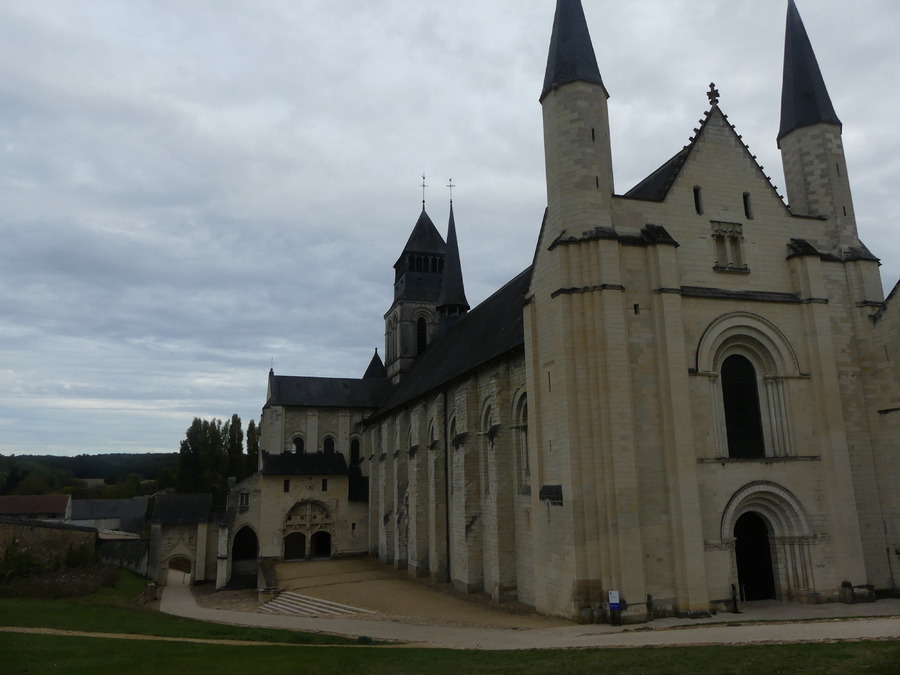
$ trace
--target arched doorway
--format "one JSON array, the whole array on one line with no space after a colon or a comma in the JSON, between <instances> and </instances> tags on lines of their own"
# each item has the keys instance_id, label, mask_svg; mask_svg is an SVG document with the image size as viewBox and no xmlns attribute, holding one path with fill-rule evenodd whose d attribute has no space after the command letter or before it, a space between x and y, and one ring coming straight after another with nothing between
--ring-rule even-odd
<instances>
[{"instance_id":1,"label":"arched doorway","mask_svg":"<svg viewBox=\"0 0 900 675\"><path fill-rule=\"evenodd\" d=\"M166 575L166 584L183 584L187 585L191 584L192 561L188 558L183 556L175 556L168 561Z\"/></svg>"},{"instance_id":2,"label":"arched doorway","mask_svg":"<svg viewBox=\"0 0 900 675\"><path fill-rule=\"evenodd\" d=\"M735 550L740 593L744 601L776 599L775 579L769 535L769 529L765 520L758 514L751 511L740 516L734 526Z\"/></svg>"},{"instance_id":3,"label":"arched doorway","mask_svg":"<svg viewBox=\"0 0 900 675\"><path fill-rule=\"evenodd\" d=\"M235 534L232 544L232 564L229 587L234 588L255 588L257 581L258 557L258 539L256 533L248 526L244 526Z\"/></svg>"},{"instance_id":4,"label":"arched doorway","mask_svg":"<svg viewBox=\"0 0 900 675\"><path fill-rule=\"evenodd\" d=\"M284 560L303 560L306 556L306 537L304 533L298 532L293 532L285 537L284 542Z\"/></svg>"},{"instance_id":5,"label":"arched doorway","mask_svg":"<svg viewBox=\"0 0 900 675\"><path fill-rule=\"evenodd\" d=\"M331 537L330 533L323 531L318 531L311 536L311 555L318 558L331 556Z\"/></svg>"},{"instance_id":6,"label":"arched doorway","mask_svg":"<svg viewBox=\"0 0 900 675\"><path fill-rule=\"evenodd\" d=\"M234 538L232 546L232 556L234 561L245 560L256 560L258 557L258 542L256 534L250 527L244 526L237 533Z\"/></svg>"}]
</instances>

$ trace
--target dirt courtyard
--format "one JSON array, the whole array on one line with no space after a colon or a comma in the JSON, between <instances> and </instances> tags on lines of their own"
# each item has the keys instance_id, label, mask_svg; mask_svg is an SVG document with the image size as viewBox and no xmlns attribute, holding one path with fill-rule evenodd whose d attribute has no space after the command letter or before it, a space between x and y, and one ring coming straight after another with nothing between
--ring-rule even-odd
<instances>
[{"instance_id":1,"label":"dirt courtyard","mask_svg":"<svg viewBox=\"0 0 900 675\"><path fill-rule=\"evenodd\" d=\"M284 590L377 612L372 615L359 615L355 618L367 617L371 620L390 620L433 625L466 626L530 629L569 626L573 624L560 619L542 616L520 603L493 604L487 595L467 595L455 592L448 584L433 584L426 580L413 580L406 573L386 566L374 559L355 558L282 563L276 566L280 585ZM195 588L197 603L203 607L249 611L257 611L256 591L216 591L206 586Z\"/></svg>"}]
</instances>

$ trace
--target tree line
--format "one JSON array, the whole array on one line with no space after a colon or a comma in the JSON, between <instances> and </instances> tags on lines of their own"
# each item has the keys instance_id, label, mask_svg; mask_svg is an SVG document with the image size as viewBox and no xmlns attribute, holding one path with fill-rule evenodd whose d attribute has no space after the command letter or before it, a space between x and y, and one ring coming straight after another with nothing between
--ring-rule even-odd
<instances>
[{"instance_id":1,"label":"tree line","mask_svg":"<svg viewBox=\"0 0 900 675\"><path fill-rule=\"evenodd\" d=\"M34 495L56 493L70 494L77 499L100 498L129 498L168 489L189 493L212 493L216 505L224 506L229 476L239 481L256 472L259 453L259 430L254 421L250 419L245 435L241 419L236 413L226 420L194 418L180 445L178 453L118 453L74 456L24 455L0 456L0 494ZM103 485L87 485L86 479L103 479Z\"/></svg>"},{"instance_id":2,"label":"tree line","mask_svg":"<svg viewBox=\"0 0 900 675\"><path fill-rule=\"evenodd\" d=\"M249 421L246 434L246 452L244 446L244 434L240 417L234 413L229 420L223 421L215 418L210 420L195 418L180 445L176 485L178 492L191 493L212 493L216 505L224 505L227 491L228 478L232 477L239 481L256 472L259 453L259 432L254 420Z\"/></svg>"}]
</instances>

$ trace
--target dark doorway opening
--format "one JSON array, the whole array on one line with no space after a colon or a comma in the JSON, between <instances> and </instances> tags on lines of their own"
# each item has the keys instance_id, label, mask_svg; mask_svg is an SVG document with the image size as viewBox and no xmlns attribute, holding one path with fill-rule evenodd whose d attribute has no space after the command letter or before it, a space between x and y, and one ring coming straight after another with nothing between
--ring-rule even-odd
<instances>
[{"instance_id":1,"label":"dark doorway opening","mask_svg":"<svg viewBox=\"0 0 900 675\"><path fill-rule=\"evenodd\" d=\"M296 532L288 535L284 540L284 556L285 560L301 560L306 558L306 536L302 533Z\"/></svg>"},{"instance_id":2,"label":"dark doorway opening","mask_svg":"<svg viewBox=\"0 0 900 675\"><path fill-rule=\"evenodd\" d=\"M741 596L744 601L776 599L774 573L768 527L765 520L757 513L749 512L742 515L737 521L734 529L739 585Z\"/></svg>"},{"instance_id":3,"label":"dark doorway opening","mask_svg":"<svg viewBox=\"0 0 900 675\"><path fill-rule=\"evenodd\" d=\"M256 560L258 556L258 543L256 535L252 529L248 527L242 527L234 537L232 551L232 560Z\"/></svg>"},{"instance_id":4,"label":"dark doorway opening","mask_svg":"<svg viewBox=\"0 0 900 675\"><path fill-rule=\"evenodd\" d=\"M312 555L314 557L331 557L331 536L328 532L320 531L312 535L311 541Z\"/></svg>"}]
</instances>

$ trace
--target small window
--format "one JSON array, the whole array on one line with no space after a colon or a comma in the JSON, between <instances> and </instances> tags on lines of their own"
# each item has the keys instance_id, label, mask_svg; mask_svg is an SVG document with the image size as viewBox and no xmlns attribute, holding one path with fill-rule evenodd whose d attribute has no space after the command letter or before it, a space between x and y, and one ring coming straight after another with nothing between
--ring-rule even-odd
<instances>
[{"instance_id":1,"label":"small window","mask_svg":"<svg viewBox=\"0 0 900 675\"><path fill-rule=\"evenodd\" d=\"M743 204L745 216L748 219L753 219L752 207L751 202L751 196L749 192L743 192Z\"/></svg>"},{"instance_id":2,"label":"small window","mask_svg":"<svg viewBox=\"0 0 900 675\"><path fill-rule=\"evenodd\" d=\"M351 466L355 466L361 464L361 456L360 443L359 439L355 438L351 440L350 448L351 456Z\"/></svg>"},{"instance_id":3,"label":"small window","mask_svg":"<svg viewBox=\"0 0 900 675\"><path fill-rule=\"evenodd\" d=\"M293 440L293 446L295 454L303 454L305 451L305 447L303 438L298 437Z\"/></svg>"},{"instance_id":4,"label":"small window","mask_svg":"<svg viewBox=\"0 0 900 675\"><path fill-rule=\"evenodd\" d=\"M290 490L290 480L286 478L283 482L283 492L287 494Z\"/></svg>"},{"instance_id":5,"label":"small window","mask_svg":"<svg viewBox=\"0 0 900 675\"><path fill-rule=\"evenodd\" d=\"M323 449L326 454L333 454L335 451L335 443L334 438L330 436L326 436L323 443Z\"/></svg>"},{"instance_id":6,"label":"small window","mask_svg":"<svg viewBox=\"0 0 900 675\"><path fill-rule=\"evenodd\" d=\"M703 207L701 189L700 185L693 188L693 192L694 204L696 213L702 215L704 211Z\"/></svg>"},{"instance_id":7,"label":"small window","mask_svg":"<svg viewBox=\"0 0 900 675\"><path fill-rule=\"evenodd\" d=\"M417 333L417 354L421 355L425 350L427 346L427 323L425 318L420 317L417 321L416 325Z\"/></svg>"},{"instance_id":8,"label":"small window","mask_svg":"<svg viewBox=\"0 0 900 675\"><path fill-rule=\"evenodd\" d=\"M241 492L239 498L239 506L245 508L249 506L249 502L250 498L249 492Z\"/></svg>"},{"instance_id":9,"label":"small window","mask_svg":"<svg viewBox=\"0 0 900 675\"><path fill-rule=\"evenodd\" d=\"M328 488L328 479L322 479L321 484L321 488L322 492L327 492Z\"/></svg>"}]
</instances>

